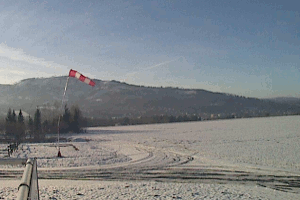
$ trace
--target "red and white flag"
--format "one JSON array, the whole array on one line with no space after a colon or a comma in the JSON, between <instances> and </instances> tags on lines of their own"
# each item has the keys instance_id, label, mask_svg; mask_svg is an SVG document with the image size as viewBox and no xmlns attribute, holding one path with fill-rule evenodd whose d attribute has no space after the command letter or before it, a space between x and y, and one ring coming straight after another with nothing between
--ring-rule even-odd
<instances>
[{"instance_id":1,"label":"red and white flag","mask_svg":"<svg viewBox=\"0 0 300 200\"><path fill-rule=\"evenodd\" d=\"M95 86L95 82L79 73L79 72L76 71L71 69L69 73L69 77L74 77L85 83L86 83L92 86Z\"/></svg>"}]
</instances>

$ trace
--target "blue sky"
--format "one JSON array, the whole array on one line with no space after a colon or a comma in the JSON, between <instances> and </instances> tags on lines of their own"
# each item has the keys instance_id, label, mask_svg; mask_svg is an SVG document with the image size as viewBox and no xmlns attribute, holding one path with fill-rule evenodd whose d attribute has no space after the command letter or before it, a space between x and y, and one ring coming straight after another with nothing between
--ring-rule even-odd
<instances>
[{"instance_id":1,"label":"blue sky","mask_svg":"<svg viewBox=\"0 0 300 200\"><path fill-rule=\"evenodd\" d=\"M199 0L177 1L171 0L159 1L97 1L54 1L23 0L21 1L1 1L0 6L0 84L12 84L26 78L59 76L68 74L69 69L74 69L91 78L105 80L116 80L138 85L205 89L210 91L230 93L251 97L266 97L289 96L300 97L300 84L299 80L300 72L300 1L257 0L246 1Z\"/></svg>"}]
</instances>

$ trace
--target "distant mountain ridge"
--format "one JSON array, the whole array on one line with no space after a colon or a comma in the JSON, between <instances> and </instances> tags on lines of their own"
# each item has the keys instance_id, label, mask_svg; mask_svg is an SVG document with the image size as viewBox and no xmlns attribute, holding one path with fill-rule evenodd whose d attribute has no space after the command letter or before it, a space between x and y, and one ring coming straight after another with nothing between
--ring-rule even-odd
<instances>
[{"instance_id":1,"label":"distant mountain ridge","mask_svg":"<svg viewBox=\"0 0 300 200\"><path fill-rule=\"evenodd\" d=\"M276 97L274 98L270 98L269 100L279 103L283 103L294 104L300 104L300 98L294 97Z\"/></svg>"},{"instance_id":2,"label":"distant mountain ridge","mask_svg":"<svg viewBox=\"0 0 300 200\"><path fill-rule=\"evenodd\" d=\"M242 114L257 115L264 113L274 114L300 112L300 108L298 105L253 98L248 98L230 94L212 92L200 89L183 89L167 87L165 88L138 86L116 81L105 81L94 79L96 86L92 87L70 77L68 89L66 95L66 102L69 106L78 105L86 117L114 117L156 115L166 114L173 115L195 114L204 117L214 115L229 115L233 114L238 115ZM21 109L32 116L37 106L42 110L42 113L49 115L55 115L60 107L63 93L67 77L53 77L49 78L33 78L24 80L12 85L0 85L0 111L3 116L7 114L8 107L16 110Z\"/></svg>"}]
</instances>

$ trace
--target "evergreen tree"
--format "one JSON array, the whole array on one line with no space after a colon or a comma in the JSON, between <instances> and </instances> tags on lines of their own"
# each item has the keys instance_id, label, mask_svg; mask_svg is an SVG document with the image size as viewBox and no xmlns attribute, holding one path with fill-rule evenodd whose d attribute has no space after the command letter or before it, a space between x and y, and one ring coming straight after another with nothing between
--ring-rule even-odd
<instances>
[{"instance_id":1,"label":"evergreen tree","mask_svg":"<svg viewBox=\"0 0 300 200\"><path fill-rule=\"evenodd\" d=\"M82 115L80 109L76 106L75 105L72 109L73 113L73 116L70 129L71 129L72 132L79 133L81 131L82 125Z\"/></svg>"},{"instance_id":2,"label":"evergreen tree","mask_svg":"<svg viewBox=\"0 0 300 200\"><path fill-rule=\"evenodd\" d=\"M58 121L58 117L56 117L52 119L52 122L50 126L50 132L55 133L56 133L58 128L57 129Z\"/></svg>"},{"instance_id":3,"label":"evergreen tree","mask_svg":"<svg viewBox=\"0 0 300 200\"><path fill-rule=\"evenodd\" d=\"M5 127L5 131L7 136L12 137L14 135L15 127L13 121L13 117L11 109L9 107L6 119Z\"/></svg>"},{"instance_id":4,"label":"evergreen tree","mask_svg":"<svg viewBox=\"0 0 300 200\"><path fill-rule=\"evenodd\" d=\"M16 125L16 138L18 143L20 143L25 137L25 128L24 119L21 109L20 109L18 117L18 123Z\"/></svg>"},{"instance_id":5,"label":"evergreen tree","mask_svg":"<svg viewBox=\"0 0 300 200\"><path fill-rule=\"evenodd\" d=\"M18 123L24 124L24 119L21 109L20 109L18 117Z\"/></svg>"},{"instance_id":6,"label":"evergreen tree","mask_svg":"<svg viewBox=\"0 0 300 200\"><path fill-rule=\"evenodd\" d=\"M60 129L62 133L68 133L70 130L71 118L71 114L66 104L65 106L64 113L62 117L62 121L60 125Z\"/></svg>"},{"instance_id":7,"label":"evergreen tree","mask_svg":"<svg viewBox=\"0 0 300 200\"><path fill-rule=\"evenodd\" d=\"M12 115L12 122L16 122L17 121L16 118L15 110L13 110Z\"/></svg>"},{"instance_id":8,"label":"evergreen tree","mask_svg":"<svg viewBox=\"0 0 300 200\"><path fill-rule=\"evenodd\" d=\"M42 131L45 133L49 133L49 128L50 130L49 125L49 124L48 120L45 120L42 124Z\"/></svg>"},{"instance_id":9,"label":"evergreen tree","mask_svg":"<svg viewBox=\"0 0 300 200\"><path fill-rule=\"evenodd\" d=\"M71 115L69 110L66 104L65 107L65 111L63 115L63 121L68 122L70 121L70 117Z\"/></svg>"},{"instance_id":10,"label":"evergreen tree","mask_svg":"<svg viewBox=\"0 0 300 200\"><path fill-rule=\"evenodd\" d=\"M122 126L123 125L129 125L130 123L130 119L127 117L123 118Z\"/></svg>"},{"instance_id":11,"label":"evergreen tree","mask_svg":"<svg viewBox=\"0 0 300 200\"><path fill-rule=\"evenodd\" d=\"M35 112L33 124L34 133L34 137L36 140L41 139L45 136L42 135L41 117L41 113L39 109L37 108L36 112Z\"/></svg>"},{"instance_id":12,"label":"evergreen tree","mask_svg":"<svg viewBox=\"0 0 300 200\"><path fill-rule=\"evenodd\" d=\"M170 117L169 115L169 122L171 123L176 122L176 116L175 118L172 114Z\"/></svg>"},{"instance_id":13,"label":"evergreen tree","mask_svg":"<svg viewBox=\"0 0 300 200\"><path fill-rule=\"evenodd\" d=\"M7 122L11 122L12 120L12 115L11 108L9 108L8 111L6 119Z\"/></svg>"},{"instance_id":14,"label":"evergreen tree","mask_svg":"<svg viewBox=\"0 0 300 200\"><path fill-rule=\"evenodd\" d=\"M31 138L33 135L33 121L31 117L30 116L29 114L28 125L28 129L29 137Z\"/></svg>"}]
</instances>

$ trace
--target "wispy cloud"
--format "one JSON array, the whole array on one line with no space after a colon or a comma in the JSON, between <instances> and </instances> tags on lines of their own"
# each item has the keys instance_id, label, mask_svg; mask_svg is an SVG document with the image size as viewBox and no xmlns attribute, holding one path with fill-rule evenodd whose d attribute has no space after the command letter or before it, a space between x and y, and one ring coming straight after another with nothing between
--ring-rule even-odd
<instances>
[{"instance_id":1,"label":"wispy cloud","mask_svg":"<svg viewBox=\"0 0 300 200\"><path fill-rule=\"evenodd\" d=\"M3 68L0 71L0 84L12 84L24 79L28 78L39 77L43 77L58 76L67 74L69 67L62 65L49 61L32 56L26 54L22 49L18 49L12 48L8 46L3 42L0 46L0 63Z\"/></svg>"},{"instance_id":2,"label":"wispy cloud","mask_svg":"<svg viewBox=\"0 0 300 200\"><path fill-rule=\"evenodd\" d=\"M1 71L0 69L0 73L3 74L11 74L19 76L27 74L25 73L27 72L16 70L6 70L2 69Z\"/></svg>"},{"instance_id":3,"label":"wispy cloud","mask_svg":"<svg viewBox=\"0 0 300 200\"><path fill-rule=\"evenodd\" d=\"M65 69L68 67L61 65L60 65L50 61L46 61L43 59L38 58L28 55L25 54L22 49L16 49L8 47L5 43L1 43L0 46L0 58L3 57L8 59L12 61L19 61L24 62L31 65L37 65L41 67L45 67L50 68L57 70Z\"/></svg>"}]
</instances>

